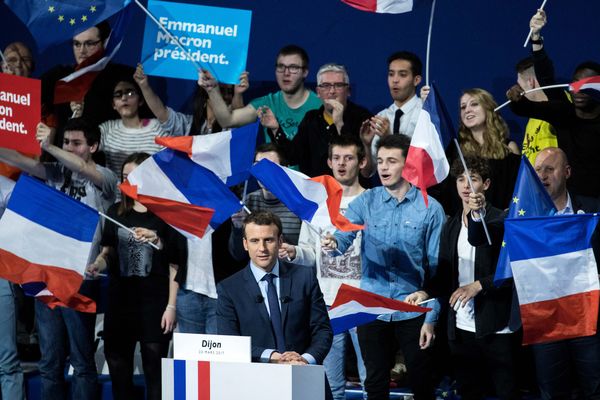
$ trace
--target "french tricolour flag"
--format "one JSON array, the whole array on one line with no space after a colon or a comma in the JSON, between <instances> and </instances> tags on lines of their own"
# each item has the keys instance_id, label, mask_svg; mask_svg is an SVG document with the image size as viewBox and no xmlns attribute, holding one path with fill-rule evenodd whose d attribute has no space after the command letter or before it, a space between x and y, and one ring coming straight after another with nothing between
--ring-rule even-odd
<instances>
[{"instance_id":1,"label":"french tricolour flag","mask_svg":"<svg viewBox=\"0 0 600 400\"><path fill-rule=\"evenodd\" d=\"M425 101L419 115L411 141L402 175L402 177L422 191L426 206L428 202L426 189L441 182L449 175L449 165L444 150L450 140L451 134L446 127L450 126L447 122L445 108L437 96L435 85L432 85L430 92Z\"/></svg>"},{"instance_id":2,"label":"french tricolour flag","mask_svg":"<svg viewBox=\"0 0 600 400\"><path fill-rule=\"evenodd\" d=\"M519 301L523 328L523 344L541 343L595 334L599 307L600 289L596 262L591 244L591 238L595 230L599 216L590 214L576 214L559 216L520 218L510 218L505 220L508 252Z\"/></svg>"},{"instance_id":3,"label":"french tricolour flag","mask_svg":"<svg viewBox=\"0 0 600 400\"><path fill-rule=\"evenodd\" d=\"M310 178L301 173L279 165L267 159L262 159L251 168L251 174L259 180L265 188L271 192L295 214L302 220L319 225L335 226L342 231L362 230L363 226L353 224L346 218L340 214L339 210L342 194L342 189L338 182L331 176L322 176Z\"/></svg>"},{"instance_id":4,"label":"french tricolour flag","mask_svg":"<svg viewBox=\"0 0 600 400\"><path fill-rule=\"evenodd\" d=\"M359 10L380 13L392 13L396 14L400 13L404 13L412 11L413 5L413 0L343 0L341 1Z\"/></svg>"},{"instance_id":5,"label":"french tricolour flag","mask_svg":"<svg viewBox=\"0 0 600 400\"><path fill-rule=\"evenodd\" d=\"M89 299L78 294L86 268L99 218L97 211L82 203L22 173L14 189L6 210L0 220L0 277L18 284L37 282L45 284L44 297L56 298L57 301L48 302L50 306L63 305L87 312L95 312L95 303Z\"/></svg>"},{"instance_id":6,"label":"french tricolour flag","mask_svg":"<svg viewBox=\"0 0 600 400\"><path fill-rule=\"evenodd\" d=\"M79 65L74 72L56 82L54 94L54 104L59 104L74 101L82 101L97 76L108 64L120 49L124 36L130 20L131 10L130 0L124 0L124 9L120 11L116 20L110 36L107 41L105 49L94 54Z\"/></svg>"},{"instance_id":7,"label":"french tricolour flag","mask_svg":"<svg viewBox=\"0 0 600 400\"><path fill-rule=\"evenodd\" d=\"M162 400L184 400L188 399L201 400L210 400L211 396L211 377L210 362L204 361L162 359Z\"/></svg>"},{"instance_id":8,"label":"french tricolour flag","mask_svg":"<svg viewBox=\"0 0 600 400\"><path fill-rule=\"evenodd\" d=\"M329 316L334 335L355 327L374 321L379 315L391 314L399 311L410 312L429 312L431 308L412 305L402 301L392 299L370 292L346 284L342 284L339 289L333 304L329 310Z\"/></svg>"},{"instance_id":9,"label":"french tricolour flag","mask_svg":"<svg viewBox=\"0 0 600 400\"><path fill-rule=\"evenodd\" d=\"M600 76L593 76L571 83L570 86L570 90L576 93L580 91L594 98L595 100L600 101Z\"/></svg>"},{"instance_id":10,"label":"french tricolour flag","mask_svg":"<svg viewBox=\"0 0 600 400\"><path fill-rule=\"evenodd\" d=\"M169 149L165 149L147 159L134 169L120 186L123 193L143 204L155 214L188 238L202 237L207 231L211 232L241 208L240 202L224 183L212 172L190 160L186 154Z\"/></svg>"},{"instance_id":11,"label":"french tricolour flag","mask_svg":"<svg viewBox=\"0 0 600 400\"><path fill-rule=\"evenodd\" d=\"M253 163L259 122L256 122L239 128L207 135L168 137L156 137L157 144L186 153L195 162L210 170L229 186L236 185L248 179L250 169Z\"/></svg>"}]
</instances>

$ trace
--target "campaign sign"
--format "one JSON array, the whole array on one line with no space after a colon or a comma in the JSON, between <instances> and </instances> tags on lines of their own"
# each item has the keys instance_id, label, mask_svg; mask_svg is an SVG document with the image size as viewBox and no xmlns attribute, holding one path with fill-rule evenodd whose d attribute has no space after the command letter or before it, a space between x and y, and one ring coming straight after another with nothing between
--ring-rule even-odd
<instances>
[{"instance_id":1,"label":"campaign sign","mask_svg":"<svg viewBox=\"0 0 600 400\"><path fill-rule=\"evenodd\" d=\"M36 125L41 121L41 85L40 80L28 78L7 74L0 74L0 147L13 149L27 154L36 155L41 155L41 150L40 146L36 139Z\"/></svg>"},{"instance_id":2,"label":"campaign sign","mask_svg":"<svg viewBox=\"0 0 600 400\"><path fill-rule=\"evenodd\" d=\"M240 74L245 71L249 40L251 20L251 11L162 1L149 0L148 9L169 33L173 35L187 52L183 51L157 24L148 18L146 20L142 52L143 67L146 74L175 78L198 80L197 64L211 72L219 82L233 84L237 83Z\"/></svg>"}]
</instances>

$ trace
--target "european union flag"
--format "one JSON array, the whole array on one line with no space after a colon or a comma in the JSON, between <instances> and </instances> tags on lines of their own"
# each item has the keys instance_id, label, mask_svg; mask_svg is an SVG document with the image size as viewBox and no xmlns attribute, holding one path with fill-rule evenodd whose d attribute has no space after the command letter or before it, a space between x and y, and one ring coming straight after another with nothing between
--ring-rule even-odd
<instances>
[{"instance_id":1,"label":"european union flag","mask_svg":"<svg viewBox=\"0 0 600 400\"><path fill-rule=\"evenodd\" d=\"M523 156L515 185L512 201L509 210L507 218L531 217L536 216L548 216L556 213L556 209L552 200L528 160L527 157ZM507 279L512 278L512 272L506 246L507 240L511 240L505 234L500 252L494 280L494 284L498 286Z\"/></svg>"},{"instance_id":2,"label":"european union flag","mask_svg":"<svg viewBox=\"0 0 600 400\"><path fill-rule=\"evenodd\" d=\"M53 45L69 40L76 35L103 21L122 9L131 1L128 0L4 0L7 5L28 28L37 43L40 52Z\"/></svg>"}]
</instances>

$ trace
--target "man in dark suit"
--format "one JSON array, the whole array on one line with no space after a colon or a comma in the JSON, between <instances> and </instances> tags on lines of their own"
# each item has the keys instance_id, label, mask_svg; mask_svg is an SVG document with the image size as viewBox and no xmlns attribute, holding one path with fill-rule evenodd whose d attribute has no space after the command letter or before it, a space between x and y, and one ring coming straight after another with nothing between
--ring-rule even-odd
<instances>
[{"instance_id":1,"label":"man in dark suit","mask_svg":"<svg viewBox=\"0 0 600 400\"><path fill-rule=\"evenodd\" d=\"M248 336L252 338L252 361L294 364L321 364L329 351L332 341L332 331L323 297L313 269L300 266L294 266L278 260L278 250L282 242L282 228L280 219L274 214L269 212L258 212L248 215L244 222L243 233L243 243L250 256L250 263L246 268L218 284L217 323L218 334Z\"/></svg>"},{"instance_id":2,"label":"man in dark suit","mask_svg":"<svg viewBox=\"0 0 600 400\"><path fill-rule=\"evenodd\" d=\"M600 328L595 335L539 344L532 345L533 352L536 364L537 378L542 398L569 398L573 391L581 393L584 398L598 398L600 394ZM587 213L600 211L598 199L576 195L567 190L567 181L571 176L571 167L563 150L555 147L549 147L538 153L534 167L536 172L551 198L557 210L557 215ZM597 261L600 254L600 241L598 226L592 238L592 244Z\"/></svg>"}]
</instances>

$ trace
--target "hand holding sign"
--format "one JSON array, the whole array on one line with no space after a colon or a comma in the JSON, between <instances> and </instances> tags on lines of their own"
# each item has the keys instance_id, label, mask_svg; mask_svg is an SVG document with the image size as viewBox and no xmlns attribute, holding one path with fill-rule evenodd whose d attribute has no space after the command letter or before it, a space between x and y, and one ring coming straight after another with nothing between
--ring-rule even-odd
<instances>
[{"instance_id":1,"label":"hand holding sign","mask_svg":"<svg viewBox=\"0 0 600 400\"><path fill-rule=\"evenodd\" d=\"M42 149L46 149L53 141L54 135L56 130L41 122L36 126L36 140L39 142Z\"/></svg>"},{"instance_id":2,"label":"hand holding sign","mask_svg":"<svg viewBox=\"0 0 600 400\"><path fill-rule=\"evenodd\" d=\"M208 70L199 70L198 73L198 85L204 89L207 93L209 93L218 86L218 82L217 81Z\"/></svg>"}]
</instances>

